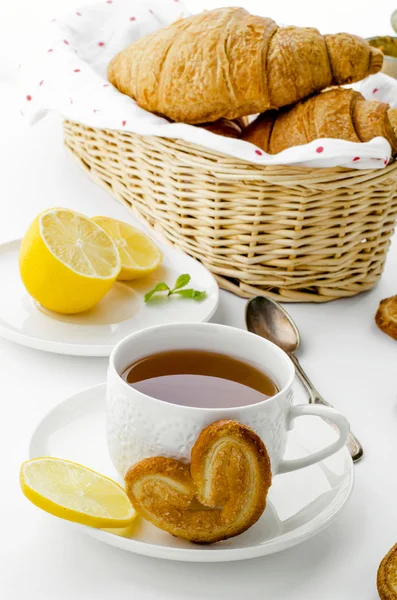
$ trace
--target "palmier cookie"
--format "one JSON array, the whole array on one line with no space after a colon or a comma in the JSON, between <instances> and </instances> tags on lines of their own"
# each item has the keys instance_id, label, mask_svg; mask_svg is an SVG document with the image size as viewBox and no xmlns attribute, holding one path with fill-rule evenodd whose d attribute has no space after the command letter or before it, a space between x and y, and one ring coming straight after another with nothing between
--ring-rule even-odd
<instances>
[{"instance_id":1,"label":"palmier cookie","mask_svg":"<svg viewBox=\"0 0 397 600\"><path fill-rule=\"evenodd\" d=\"M379 596L382 600L397 600L397 544L393 546L393 547L383 559L379 567L377 575L377 585Z\"/></svg>"},{"instance_id":2,"label":"palmier cookie","mask_svg":"<svg viewBox=\"0 0 397 600\"><path fill-rule=\"evenodd\" d=\"M381 301L378 308L377 312L375 316L375 321L378 327L384 332L391 337L397 340L397 296L392 296Z\"/></svg>"},{"instance_id":3,"label":"palmier cookie","mask_svg":"<svg viewBox=\"0 0 397 600\"><path fill-rule=\"evenodd\" d=\"M202 431L192 449L190 466L172 458L156 457L144 459L129 469L125 477L126 491L136 511L146 520L177 537L203 544L209 544L241 534L257 521L265 509L268 490L271 484L271 465L265 446L259 437L248 427L234 420L223 420L211 424Z\"/></svg>"}]
</instances>

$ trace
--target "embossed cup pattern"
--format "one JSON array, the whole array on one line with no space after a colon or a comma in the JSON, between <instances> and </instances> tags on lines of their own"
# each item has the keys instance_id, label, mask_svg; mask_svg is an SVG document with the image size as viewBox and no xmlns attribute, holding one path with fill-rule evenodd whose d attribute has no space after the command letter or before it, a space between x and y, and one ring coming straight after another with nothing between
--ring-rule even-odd
<instances>
[{"instance_id":1,"label":"embossed cup pattern","mask_svg":"<svg viewBox=\"0 0 397 600\"><path fill-rule=\"evenodd\" d=\"M144 458L154 456L167 456L189 463L191 450L201 430L211 423L223 418L234 418L251 427L265 443L271 460L273 473L275 472L279 461L284 453L287 439L286 422L289 409L292 403L292 391L288 393L282 406L275 410L266 410L265 403L261 409L244 416L244 407L241 412L234 410L231 415L227 410L218 415L208 411L196 411L192 414L166 416L162 414L157 416L141 405L140 399L133 401L128 394L108 391L107 438L109 451L114 465L122 477L133 464Z\"/></svg>"},{"instance_id":2,"label":"embossed cup pattern","mask_svg":"<svg viewBox=\"0 0 397 600\"><path fill-rule=\"evenodd\" d=\"M114 465L122 477L134 463L148 457L161 455L189 462L192 447L202 428L221 419L235 419L251 427L262 439L270 456L273 474L291 472L319 462L341 449L349 437L349 424L343 416L330 407L309 404L293 405L292 385L295 377L295 368L285 353L272 343L246 331L222 325L203 323L161 325L137 332L120 342L113 351L110 358L107 383L107 435L109 452ZM151 353L179 349L197 349L228 354L265 371L278 385L280 392L260 403L241 407L213 409L183 406L161 401L143 394L127 384L120 376L131 363ZM283 458L287 440L287 434L295 419L304 416L322 417L333 423L338 431L338 439L326 447L308 455L288 460Z\"/></svg>"},{"instance_id":3,"label":"embossed cup pattern","mask_svg":"<svg viewBox=\"0 0 397 600\"><path fill-rule=\"evenodd\" d=\"M267 400L259 404L237 408L215 409L194 408L172 404L148 397L127 385L118 374L127 366L128 362L120 364L118 370L110 366L108 375L107 398L107 419L106 426L109 452L114 465L122 477L134 463L151 456L168 456L190 463L190 452L201 430L208 425L220 419L236 419L252 428L262 439L268 450L274 473L284 452L287 440L287 416L292 403L292 391L289 386L271 401ZM243 343L239 348L239 357L243 360L252 360ZM214 341L210 342L209 348L215 351L226 352L225 343L218 340L218 347L214 347ZM233 334L244 333L244 342L250 341L251 334L230 328ZM176 346L170 341L170 350Z\"/></svg>"}]
</instances>

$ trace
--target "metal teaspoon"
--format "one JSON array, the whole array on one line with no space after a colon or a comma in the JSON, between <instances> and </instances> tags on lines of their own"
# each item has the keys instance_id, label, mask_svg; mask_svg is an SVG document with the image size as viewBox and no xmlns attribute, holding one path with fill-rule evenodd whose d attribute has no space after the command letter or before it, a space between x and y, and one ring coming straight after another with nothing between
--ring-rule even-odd
<instances>
[{"instance_id":1,"label":"metal teaspoon","mask_svg":"<svg viewBox=\"0 0 397 600\"><path fill-rule=\"evenodd\" d=\"M295 365L297 376L301 384L308 394L310 403L331 406L328 402L325 401L306 375L294 353L299 349L301 342L300 334L294 322L287 312L276 302L268 298L258 296L252 299L247 303L246 310L246 325L248 330L253 333L262 336L275 344L285 351ZM363 448L355 436L350 432L347 446L354 462L356 462L362 458L363 454Z\"/></svg>"}]
</instances>

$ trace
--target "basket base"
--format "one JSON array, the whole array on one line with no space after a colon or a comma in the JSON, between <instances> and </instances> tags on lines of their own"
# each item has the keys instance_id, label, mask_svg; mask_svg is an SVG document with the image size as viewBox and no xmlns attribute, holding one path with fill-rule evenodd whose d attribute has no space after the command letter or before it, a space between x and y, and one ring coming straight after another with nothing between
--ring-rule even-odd
<instances>
[{"instance_id":1,"label":"basket base","mask_svg":"<svg viewBox=\"0 0 397 600\"><path fill-rule=\"evenodd\" d=\"M322 294L296 290L292 291L289 295L287 290L279 290L274 291L270 289L264 289L259 286L253 286L233 281L227 278L214 274L220 288L246 299L250 299L256 296L261 296L269 298L282 303L325 303L340 298L350 297L370 290L376 285L377 280L370 284L360 286L360 289L352 291L342 291L337 295L335 295L335 290L322 290ZM326 295L328 291L330 295Z\"/></svg>"}]
</instances>

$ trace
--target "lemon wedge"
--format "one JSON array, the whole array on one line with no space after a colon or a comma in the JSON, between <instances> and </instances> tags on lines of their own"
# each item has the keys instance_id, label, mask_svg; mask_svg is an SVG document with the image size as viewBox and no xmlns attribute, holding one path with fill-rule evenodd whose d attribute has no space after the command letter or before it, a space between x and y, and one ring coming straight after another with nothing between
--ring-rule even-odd
<instances>
[{"instance_id":1,"label":"lemon wedge","mask_svg":"<svg viewBox=\"0 0 397 600\"><path fill-rule=\"evenodd\" d=\"M79 464L58 458L44 457L30 460L22 464L20 472L20 485L25 496L34 504L40 508L58 517L93 527L102 528L120 528L129 526L132 522L136 515L128 497L122 487L112 480Z\"/></svg>"},{"instance_id":2,"label":"lemon wedge","mask_svg":"<svg viewBox=\"0 0 397 600\"><path fill-rule=\"evenodd\" d=\"M160 265L162 258L161 252L154 242L144 233L127 223L107 217L93 217L93 221L101 226L114 240L120 253L121 263L121 269L117 280L133 280L144 276L152 272Z\"/></svg>"},{"instance_id":3,"label":"lemon wedge","mask_svg":"<svg viewBox=\"0 0 397 600\"><path fill-rule=\"evenodd\" d=\"M115 242L99 225L83 215L67 209L52 209L44 212L35 219L22 241L20 250L19 261L21 278L29 294L44 307L55 312L70 314L88 310L100 301L110 289L116 279L121 267L120 257Z\"/></svg>"}]
</instances>

